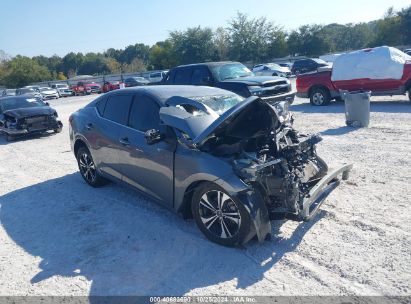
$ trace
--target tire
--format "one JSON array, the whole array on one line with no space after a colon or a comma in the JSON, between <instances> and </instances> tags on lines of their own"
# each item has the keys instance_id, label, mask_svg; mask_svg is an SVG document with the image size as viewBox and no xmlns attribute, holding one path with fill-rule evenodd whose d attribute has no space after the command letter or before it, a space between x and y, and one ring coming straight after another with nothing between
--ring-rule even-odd
<instances>
[{"instance_id":1,"label":"tire","mask_svg":"<svg viewBox=\"0 0 411 304\"><path fill-rule=\"evenodd\" d=\"M272 76L278 76L277 73L273 73Z\"/></svg>"},{"instance_id":2,"label":"tire","mask_svg":"<svg viewBox=\"0 0 411 304\"><path fill-rule=\"evenodd\" d=\"M95 166L94 161L89 151L86 147L83 146L78 149L76 157L80 173L83 178L90 186L95 187L99 187L104 185L107 183L106 179L100 176Z\"/></svg>"},{"instance_id":3,"label":"tire","mask_svg":"<svg viewBox=\"0 0 411 304\"><path fill-rule=\"evenodd\" d=\"M329 104L331 99L331 97L329 91L326 89L318 87L319 88L314 88L311 90L310 97L310 103L315 106L324 106Z\"/></svg>"},{"instance_id":4,"label":"tire","mask_svg":"<svg viewBox=\"0 0 411 304\"><path fill-rule=\"evenodd\" d=\"M192 215L195 220L197 225L202 233L211 241L224 246L231 247L240 245L248 234L251 228L251 222L249 213L245 208L242 203L230 197L222 188L215 184L211 183L207 183L196 189L193 195L191 206ZM220 205L218 202L220 197Z\"/></svg>"},{"instance_id":5,"label":"tire","mask_svg":"<svg viewBox=\"0 0 411 304\"><path fill-rule=\"evenodd\" d=\"M59 127L58 128L53 130L55 134L56 133L61 133L63 126L61 122L58 123Z\"/></svg>"},{"instance_id":6,"label":"tire","mask_svg":"<svg viewBox=\"0 0 411 304\"><path fill-rule=\"evenodd\" d=\"M411 87L408 91L408 96L410 103L411 101Z\"/></svg>"}]
</instances>

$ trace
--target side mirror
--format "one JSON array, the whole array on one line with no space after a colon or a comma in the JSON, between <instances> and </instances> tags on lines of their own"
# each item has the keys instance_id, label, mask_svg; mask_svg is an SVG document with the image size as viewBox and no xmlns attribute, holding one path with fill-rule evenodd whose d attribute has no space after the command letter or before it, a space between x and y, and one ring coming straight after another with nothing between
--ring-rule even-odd
<instances>
[{"instance_id":1,"label":"side mirror","mask_svg":"<svg viewBox=\"0 0 411 304\"><path fill-rule=\"evenodd\" d=\"M146 131L144 136L146 141L148 145L152 145L156 143L161 141L164 137L165 136L161 134L159 130L153 129L151 129Z\"/></svg>"},{"instance_id":2,"label":"side mirror","mask_svg":"<svg viewBox=\"0 0 411 304\"><path fill-rule=\"evenodd\" d=\"M49 102L45 102L46 106L50 106Z\"/></svg>"}]
</instances>

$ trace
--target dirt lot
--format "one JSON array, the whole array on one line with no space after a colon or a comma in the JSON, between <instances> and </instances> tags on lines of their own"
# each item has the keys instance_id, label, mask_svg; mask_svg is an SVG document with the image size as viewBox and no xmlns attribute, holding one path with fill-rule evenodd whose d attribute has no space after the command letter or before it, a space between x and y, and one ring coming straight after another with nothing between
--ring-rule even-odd
<instances>
[{"instance_id":1,"label":"dirt lot","mask_svg":"<svg viewBox=\"0 0 411 304\"><path fill-rule=\"evenodd\" d=\"M349 181L344 183L329 196L320 214L310 223L283 221L273 221L273 239L264 243L250 242L245 249L230 249L213 244L205 239L192 221L185 221L132 190L113 183L101 189L93 189L85 184L78 173L75 160L70 150L67 123L69 114L92 100L95 96L64 98L52 102L66 126L61 134L31 138L9 143L0 137L0 295L213 295L217 294L240 295L411 295L411 121L411 105L406 97L373 98L370 129L353 129L345 126L343 103L335 103L326 107L312 107L304 100L297 99L292 108L298 129L310 132L320 132L325 140L319 144L319 153L332 165L352 161L355 166Z\"/></svg>"}]
</instances>

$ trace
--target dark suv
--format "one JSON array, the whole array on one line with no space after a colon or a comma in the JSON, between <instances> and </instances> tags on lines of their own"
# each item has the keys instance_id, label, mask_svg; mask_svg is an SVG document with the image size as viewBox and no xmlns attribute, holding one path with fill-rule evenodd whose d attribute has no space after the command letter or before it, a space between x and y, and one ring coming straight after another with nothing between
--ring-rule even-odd
<instances>
[{"instance_id":1,"label":"dark suv","mask_svg":"<svg viewBox=\"0 0 411 304\"><path fill-rule=\"evenodd\" d=\"M265 101L271 102L274 101L286 100L292 103L294 99L295 94L292 90L290 81L286 78L271 76L256 76L245 66L238 62L210 62L206 63L202 63L178 66L170 70L163 80L161 84L174 85L196 85L217 87L231 91L243 97L258 96Z\"/></svg>"},{"instance_id":2,"label":"dark suv","mask_svg":"<svg viewBox=\"0 0 411 304\"><path fill-rule=\"evenodd\" d=\"M297 75L308 72L315 71L320 67L328 66L327 62L323 60L316 58L310 58L308 59L304 59L295 61L291 69L292 74Z\"/></svg>"}]
</instances>

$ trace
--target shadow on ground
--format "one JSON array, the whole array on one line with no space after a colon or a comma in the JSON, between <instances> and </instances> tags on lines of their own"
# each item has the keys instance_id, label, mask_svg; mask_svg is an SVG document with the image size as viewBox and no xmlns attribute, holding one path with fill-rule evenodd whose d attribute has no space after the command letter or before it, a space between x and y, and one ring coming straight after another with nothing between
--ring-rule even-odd
<instances>
[{"instance_id":1,"label":"shadow on ground","mask_svg":"<svg viewBox=\"0 0 411 304\"><path fill-rule=\"evenodd\" d=\"M173 213L144 198L137 192L114 184L98 189L91 188L84 183L79 174L75 173L14 191L0 197L0 222L12 240L31 255L40 257L39 272L32 277L31 281L33 285L56 276L71 277L82 275L93 283L89 295L150 295L157 294L180 295L196 288L205 287L230 280L236 280L237 288L245 288L262 280L266 271L279 261L287 253L295 250L309 230L326 212L321 212L314 221L299 224L291 237L286 239L274 236L272 240L259 244L255 241L251 242L246 249L227 248L213 244L205 239L191 221L184 221ZM277 220L273 225L273 234L277 233L283 222Z\"/></svg>"}]
</instances>

